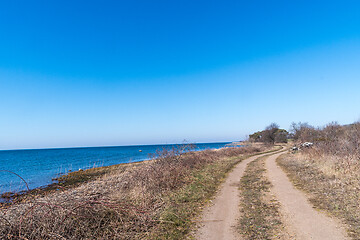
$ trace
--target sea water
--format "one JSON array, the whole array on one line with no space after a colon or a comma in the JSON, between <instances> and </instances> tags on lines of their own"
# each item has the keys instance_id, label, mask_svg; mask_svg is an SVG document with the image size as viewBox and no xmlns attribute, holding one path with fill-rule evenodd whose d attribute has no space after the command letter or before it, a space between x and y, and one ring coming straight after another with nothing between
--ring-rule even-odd
<instances>
[{"instance_id":1,"label":"sea water","mask_svg":"<svg viewBox=\"0 0 360 240\"><path fill-rule=\"evenodd\" d=\"M146 145L130 146L108 147L72 148L52 149L30 150L12 150L0 151L0 193L9 192L18 192L26 189L26 185L16 174L22 177L27 183L30 189L48 185L52 183L52 179L56 177L67 173L70 171L76 171L80 169L88 169L94 167L107 166L116 164L134 162L148 160L150 155L156 153L156 151L165 148L175 148L180 145L170 144L168 145ZM220 143L202 143L196 144L195 150L216 149L226 146L229 142L222 142Z\"/></svg>"}]
</instances>

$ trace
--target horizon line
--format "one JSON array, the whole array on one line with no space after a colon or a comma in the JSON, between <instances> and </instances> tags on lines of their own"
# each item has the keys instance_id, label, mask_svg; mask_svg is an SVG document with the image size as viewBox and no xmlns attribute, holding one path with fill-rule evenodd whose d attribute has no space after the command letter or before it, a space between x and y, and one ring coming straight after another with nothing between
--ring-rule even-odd
<instances>
[{"instance_id":1,"label":"horizon line","mask_svg":"<svg viewBox=\"0 0 360 240\"><path fill-rule=\"evenodd\" d=\"M235 141L231 141L207 142L193 142L173 143L166 143L146 144L142 144L136 145L138 144L121 145L117 145L89 146L79 146L67 147L63 147L35 148L29 148L9 149L0 149L0 153L2 151L16 151L45 150L52 150L69 149L73 149L92 148L106 148L123 147L142 146L147 146L166 145L174 145L199 144L219 143L227 143L240 142L244 140L233 140Z\"/></svg>"}]
</instances>

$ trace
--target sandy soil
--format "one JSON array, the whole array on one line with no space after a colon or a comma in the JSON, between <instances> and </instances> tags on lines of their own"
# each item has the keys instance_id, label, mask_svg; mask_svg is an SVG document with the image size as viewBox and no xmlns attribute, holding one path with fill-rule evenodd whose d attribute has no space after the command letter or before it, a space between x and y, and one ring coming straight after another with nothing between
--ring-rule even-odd
<instances>
[{"instance_id":1,"label":"sandy soil","mask_svg":"<svg viewBox=\"0 0 360 240\"><path fill-rule=\"evenodd\" d=\"M266 166L269 179L273 185L273 189L272 190L281 205L281 210L284 217L284 222L291 230L295 235L294 239L301 240L309 239L328 240L337 240L346 239L346 233L342 225L336 220L314 209L307 199L304 193L294 188L294 187L286 175L276 163L276 158L282 153L269 156L266 161Z\"/></svg>"},{"instance_id":2,"label":"sandy soil","mask_svg":"<svg viewBox=\"0 0 360 240\"><path fill-rule=\"evenodd\" d=\"M240 214L239 207L241 193L238 188L240 180L248 163L264 155L270 155L266 160L266 166L269 179L273 185L272 192L280 203L284 222L288 232L289 239L305 240L306 239L337 240L346 239L346 233L342 225L337 221L314 209L307 199L304 193L294 188L286 175L275 162L276 158L283 153L278 153L274 154L265 154L251 157L238 164L228 176L211 205L205 208L201 221L201 225L195 235L196 239L203 240L219 240L223 239L225 240L242 239L235 229Z\"/></svg>"},{"instance_id":3,"label":"sandy soil","mask_svg":"<svg viewBox=\"0 0 360 240\"><path fill-rule=\"evenodd\" d=\"M205 240L219 240L224 239L229 240L236 239L240 239L239 234L235 231L235 226L239 217L239 213L240 193L238 187L242 176L248 163L264 155L259 155L248 158L241 162L230 172L228 176L211 205L207 207L204 211L200 227L195 235L196 239Z\"/></svg>"}]
</instances>

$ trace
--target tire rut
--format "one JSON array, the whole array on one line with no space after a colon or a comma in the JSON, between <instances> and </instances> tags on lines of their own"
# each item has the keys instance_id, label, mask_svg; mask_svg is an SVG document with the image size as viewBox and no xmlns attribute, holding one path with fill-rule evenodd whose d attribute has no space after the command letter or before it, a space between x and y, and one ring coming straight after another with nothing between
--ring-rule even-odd
<instances>
[{"instance_id":1,"label":"tire rut","mask_svg":"<svg viewBox=\"0 0 360 240\"><path fill-rule=\"evenodd\" d=\"M195 234L196 239L203 240L216 240L227 239L225 240L241 239L240 235L235 228L238 223L238 220L240 216L239 206L240 202L240 192L238 188L242 177L246 168L247 164L262 156L270 155L275 153L264 153L264 154L253 156L246 159L237 164L229 174L224 183L222 184L218 193L214 199L211 205L206 207L202 215L201 225Z\"/></svg>"},{"instance_id":2,"label":"tire rut","mask_svg":"<svg viewBox=\"0 0 360 240\"><path fill-rule=\"evenodd\" d=\"M301 240L305 240L309 239L316 240L337 240L348 239L346 236L346 232L341 224L335 219L331 218L324 214L314 209L312 205L309 203L305 194L299 190L295 188L281 168L276 163L276 159L282 154L280 153L267 157L266 163L266 167L268 171L268 177L273 186L272 190L280 203L281 207L281 211L285 219L286 224L296 234L294 239Z\"/></svg>"}]
</instances>

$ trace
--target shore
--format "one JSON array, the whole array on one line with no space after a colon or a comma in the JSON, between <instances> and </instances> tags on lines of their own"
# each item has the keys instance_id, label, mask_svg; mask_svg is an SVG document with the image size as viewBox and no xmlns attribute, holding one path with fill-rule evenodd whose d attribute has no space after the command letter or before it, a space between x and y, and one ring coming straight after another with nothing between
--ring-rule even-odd
<instances>
[{"instance_id":1,"label":"shore","mask_svg":"<svg viewBox=\"0 0 360 240\"><path fill-rule=\"evenodd\" d=\"M214 146L225 143L200 143L199 145L189 144L180 144L176 145L172 144L168 145L148 145L130 146L133 154L139 154L144 155L143 159L130 162L128 160L125 162L107 165L107 166L93 167L82 169L81 165L76 172L69 170L57 177L51 178L51 183L45 184L41 186L30 188L30 190L12 191L0 193L0 203L6 203L17 202L30 196L47 194L50 192L59 191L59 189L65 189L76 186L82 183L93 180L118 168L147 161L151 161L156 155L157 149L164 149L169 147L183 149L183 150L187 149L193 151L203 151L206 146L211 148L215 144ZM101 147L102 148L84 148L81 150L105 149ZM123 147L115 147L116 148L128 148L128 145ZM114 149L114 147L105 148L106 149ZM74 149L63 149L71 151ZM132 159L130 155L127 158ZM42 150L34 150L38 152ZM26 177L26 174L21 177ZM26 185L28 184L23 180ZM153 147L157 148L149 149ZM121 157L121 152L119 152L119 153Z\"/></svg>"},{"instance_id":2,"label":"shore","mask_svg":"<svg viewBox=\"0 0 360 240\"><path fill-rule=\"evenodd\" d=\"M8 206L17 203L25 202L38 197L43 197L49 194L70 189L78 186L87 182L95 180L100 177L113 171L117 170L121 168L133 167L151 160L145 160L137 162L129 163L123 163L107 166L102 167L98 167L70 172L55 178L53 178L53 183L47 185L32 189L18 192L5 192L0 195L0 207Z\"/></svg>"},{"instance_id":3,"label":"shore","mask_svg":"<svg viewBox=\"0 0 360 240\"><path fill-rule=\"evenodd\" d=\"M0 169L0 194L7 192L19 192L25 190L45 187L54 183L52 179L80 169L88 169L98 167L116 165L122 163L129 163L147 160L151 159L154 154L159 150L164 149L176 148L184 146L195 146L196 150L200 150L218 148L225 146L227 142L220 142L216 143L197 143L197 145L189 144L173 144L151 145L122 146L116 147L100 147L78 148L52 149L19 150L5 151L0 151L0 159L8 161L0 161L2 166L3 172ZM27 183L20 180L20 175ZM6 170L10 170L8 173Z\"/></svg>"},{"instance_id":4,"label":"shore","mask_svg":"<svg viewBox=\"0 0 360 240\"><path fill-rule=\"evenodd\" d=\"M47 195L52 194L58 191L62 191L67 190L88 182L93 181L105 175L118 170L135 167L141 164L145 164L154 160L148 158L143 160L135 162L131 162L115 164L107 166L88 168L90 169L80 169L76 171L70 171L58 177L53 178L53 183L39 187L33 189L16 192L7 192L0 194L0 207L5 207L17 203L25 202L35 198L42 197ZM242 142L233 142L232 144L234 147L256 145L260 148L260 145L256 143ZM212 151L221 151L224 147L216 149L209 149ZM207 150L192 150L195 152L205 151Z\"/></svg>"},{"instance_id":5,"label":"shore","mask_svg":"<svg viewBox=\"0 0 360 240\"><path fill-rule=\"evenodd\" d=\"M216 191L217 187L230 169L245 157L266 150L263 148L249 146L238 148L226 148L219 151L206 150L199 152L190 152L179 156L170 151L164 152L155 160L138 163L125 164L73 172L60 179L58 185L54 185L49 189L36 192L32 195L25 195L13 204L5 206L1 213L10 224L1 226L7 234L22 234L26 236L36 230L39 238L47 238L46 233L54 231L61 235L64 231L92 238L97 236L104 239L123 238L137 238L151 235L161 238L179 238L189 233L191 226L191 219L198 213L202 206ZM21 232L19 233L19 218L24 218L24 212L29 212L22 221ZM106 223L102 220L109 213ZM109 236L103 237L106 231ZM97 230L92 229L93 225Z\"/></svg>"}]
</instances>

